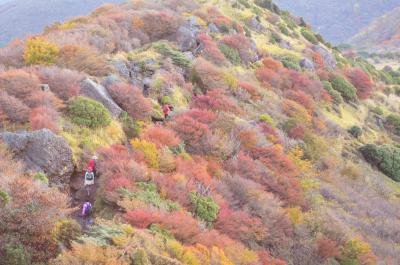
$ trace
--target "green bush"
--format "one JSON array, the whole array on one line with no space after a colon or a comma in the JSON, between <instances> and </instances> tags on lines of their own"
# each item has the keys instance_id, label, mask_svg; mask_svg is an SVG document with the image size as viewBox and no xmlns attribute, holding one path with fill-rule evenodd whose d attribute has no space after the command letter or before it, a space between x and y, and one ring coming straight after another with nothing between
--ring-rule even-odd
<instances>
[{"instance_id":1,"label":"green bush","mask_svg":"<svg viewBox=\"0 0 400 265\"><path fill-rule=\"evenodd\" d=\"M362 134L362 129L358 126L355 125L353 126L349 129L348 130L349 133L355 138L359 138Z\"/></svg>"},{"instance_id":2,"label":"green bush","mask_svg":"<svg viewBox=\"0 0 400 265\"><path fill-rule=\"evenodd\" d=\"M190 60L185 56L182 52L172 48L168 44L163 42L158 42L160 43L153 44L154 49L158 52L163 55L171 58L174 64L181 67L185 68L189 68L191 64Z\"/></svg>"},{"instance_id":3,"label":"green bush","mask_svg":"<svg viewBox=\"0 0 400 265\"><path fill-rule=\"evenodd\" d=\"M151 263L147 254L145 250L141 248L139 248L132 254L131 258L132 262L131 264L138 265L150 265L153 263Z\"/></svg>"},{"instance_id":4,"label":"green bush","mask_svg":"<svg viewBox=\"0 0 400 265\"><path fill-rule=\"evenodd\" d=\"M262 122L263 122L273 125L274 123L274 121L270 115L266 114L261 114L259 117L259 121Z\"/></svg>"},{"instance_id":5,"label":"green bush","mask_svg":"<svg viewBox=\"0 0 400 265\"><path fill-rule=\"evenodd\" d=\"M72 122L78 125L82 126L86 126L92 128L104 127L108 126L111 122L111 116L107 109L100 103L94 100L85 97L79 96L72 100L69 104L69 113L71 117Z\"/></svg>"},{"instance_id":6,"label":"green bush","mask_svg":"<svg viewBox=\"0 0 400 265\"><path fill-rule=\"evenodd\" d=\"M33 177L34 180L41 182L45 184L48 184L49 182L48 178L47 177L44 173L40 172L36 174Z\"/></svg>"},{"instance_id":7,"label":"green bush","mask_svg":"<svg viewBox=\"0 0 400 265\"><path fill-rule=\"evenodd\" d=\"M343 77L338 75L336 75L330 80L332 85L333 89L339 92L340 92L341 96L347 101L351 101L356 99L357 98L356 89L354 86Z\"/></svg>"},{"instance_id":8,"label":"green bush","mask_svg":"<svg viewBox=\"0 0 400 265\"><path fill-rule=\"evenodd\" d=\"M396 135L400 135L400 115L394 114L390 114L386 119L386 123L389 127L393 128L394 132Z\"/></svg>"},{"instance_id":9,"label":"green bush","mask_svg":"<svg viewBox=\"0 0 400 265\"><path fill-rule=\"evenodd\" d=\"M281 59L282 64L287 68L289 68L300 72L301 70L301 66L299 64L298 60L294 58L290 57L285 57Z\"/></svg>"},{"instance_id":10,"label":"green bush","mask_svg":"<svg viewBox=\"0 0 400 265\"><path fill-rule=\"evenodd\" d=\"M270 41L273 44L280 43L282 40L282 38L275 32L271 32Z\"/></svg>"},{"instance_id":11,"label":"green bush","mask_svg":"<svg viewBox=\"0 0 400 265\"><path fill-rule=\"evenodd\" d=\"M331 83L328 81L323 81L322 83L325 90L329 93L332 98L334 104L337 105L341 105L339 104L343 103L343 99L341 95L338 91L334 90Z\"/></svg>"},{"instance_id":12,"label":"green bush","mask_svg":"<svg viewBox=\"0 0 400 265\"><path fill-rule=\"evenodd\" d=\"M375 166L382 172L394 180L400 183L400 148L396 146L383 145L379 146L372 144L367 144L360 148L359 150L362 154L366 160L366 161Z\"/></svg>"},{"instance_id":13,"label":"green bush","mask_svg":"<svg viewBox=\"0 0 400 265\"><path fill-rule=\"evenodd\" d=\"M193 212L201 219L209 224L211 224L217 217L219 211L219 207L210 196L203 196L196 192L191 192L189 195L193 208Z\"/></svg>"},{"instance_id":14,"label":"green bush","mask_svg":"<svg viewBox=\"0 0 400 265\"><path fill-rule=\"evenodd\" d=\"M127 138L130 139L134 138L139 136L141 131L142 127L140 122L134 121L132 117L130 117L128 113L124 111L120 114L119 119L122 124L123 130Z\"/></svg>"},{"instance_id":15,"label":"green bush","mask_svg":"<svg viewBox=\"0 0 400 265\"><path fill-rule=\"evenodd\" d=\"M275 4L274 4L272 0L256 0L255 3L257 5L263 8L265 8L277 14L280 14L280 10L278 6Z\"/></svg>"},{"instance_id":16,"label":"green bush","mask_svg":"<svg viewBox=\"0 0 400 265\"><path fill-rule=\"evenodd\" d=\"M228 60L232 63L236 65L239 65L241 62L241 58L239 53L238 50L228 46L224 44L220 44L219 47L220 50Z\"/></svg>"},{"instance_id":17,"label":"green bush","mask_svg":"<svg viewBox=\"0 0 400 265\"><path fill-rule=\"evenodd\" d=\"M9 265L30 265L31 263L31 255L26 251L24 246L20 244L16 245L8 244L3 248L4 255L0 260L0 264Z\"/></svg>"},{"instance_id":18,"label":"green bush","mask_svg":"<svg viewBox=\"0 0 400 265\"><path fill-rule=\"evenodd\" d=\"M279 26L280 31L285 35L288 35L286 36L290 35L290 33L286 25L282 23L280 23Z\"/></svg>"},{"instance_id":19,"label":"green bush","mask_svg":"<svg viewBox=\"0 0 400 265\"><path fill-rule=\"evenodd\" d=\"M381 107L380 106L376 106L372 111L376 114L379 115L383 115L384 113Z\"/></svg>"},{"instance_id":20,"label":"green bush","mask_svg":"<svg viewBox=\"0 0 400 265\"><path fill-rule=\"evenodd\" d=\"M313 33L307 29L305 28L304 27L301 31L302 36L307 40L313 44L315 45L319 43L318 39L317 38L314 33Z\"/></svg>"},{"instance_id":21,"label":"green bush","mask_svg":"<svg viewBox=\"0 0 400 265\"><path fill-rule=\"evenodd\" d=\"M11 198L7 192L3 190L0 189L0 206L3 205L5 205L9 203L11 199Z\"/></svg>"}]
</instances>

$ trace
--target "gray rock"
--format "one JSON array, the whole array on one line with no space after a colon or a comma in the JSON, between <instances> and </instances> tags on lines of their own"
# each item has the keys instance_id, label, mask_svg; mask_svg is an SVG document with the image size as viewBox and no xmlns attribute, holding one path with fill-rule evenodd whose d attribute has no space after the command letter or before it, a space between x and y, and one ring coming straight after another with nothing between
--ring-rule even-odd
<instances>
[{"instance_id":1,"label":"gray rock","mask_svg":"<svg viewBox=\"0 0 400 265\"><path fill-rule=\"evenodd\" d=\"M315 70L315 66L313 62L309 59L308 58L304 58L300 60L299 63L302 68L309 70Z\"/></svg>"},{"instance_id":2,"label":"gray rock","mask_svg":"<svg viewBox=\"0 0 400 265\"><path fill-rule=\"evenodd\" d=\"M284 49L291 50L293 50L293 48L290 43L284 40L282 40L279 42L279 46Z\"/></svg>"},{"instance_id":3,"label":"gray rock","mask_svg":"<svg viewBox=\"0 0 400 265\"><path fill-rule=\"evenodd\" d=\"M37 130L39 131L14 133L8 132L0 133L0 137L11 150L17 158L25 162L26 170L30 173L44 172L47 176L51 185L52 184L62 186L69 184L70 178L74 170L72 151L66 140L47 129Z\"/></svg>"},{"instance_id":4,"label":"gray rock","mask_svg":"<svg viewBox=\"0 0 400 265\"><path fill-rule=\"evenodd\" d=\"M124 77L125 78L129 78L130 76L130 71L125 61L121 60L116 60L112 61L113 66L116 68L120 76Z\"/></svg>"},{"instance_id":5,"label":"gray rock","mask_svg":"<svg viewBox=\"0 0 400 265\"><path fill-rule=\"evenodd\" d=\"M208 26L208 31L212 33L219 33L219 29L218 28L214 23L210 23Z\"/></svg>"},{"instance_id":6,"label":"gray rock","mask_svg":"<svg viewBox=\"0 0 400 265\"><path fill-rule=\"evenodd\" d=\"M103 80L102 85L108 90L112 85L116 83L121 82L120 78L116 75L110 75L108 76Z\"/></svg>"},{"instance_id":7,"label":"gray rock","mask_svg":"<svg viewBox=\"0 0 400 265\"><path fill-rule=\"evenodd\" d=\"M122 110L114 101L111 97L106 89L101 85L96 83L92 80L88 78L87 78L81 82L81 93L86 96L100 102L110 111L111 115L115 118L119 116L122 111Z\"/></svg>"},{"instance_id":8,"label":"gray rock","mask_svg":"<svg viewBox=\"0 0 400 265\"><path fill-rule=\"evenodd\" d=\"M314 51L319 52L322 56L324 60L326 66L332 69L335 69L337 63L335 57L326 49L320 45L315 45L313 48Z\"/></svg>"},{"instance_id":9,"label":"gray rock","mask_svg":"<svg viewBox=\"0 0 400 265\"><path fill-rule=\"evenodd\" d=\"M192 52L188 51L183 53L187 59L190 59L188 60L193 61L195 58L194 54Z\"/></svg>"},{"instance_id":10,"label":"gray rock","mask_svg":"<svg viewBox=\"0 0 400 265\"><path fill-rule=\"evenodd\" d=\"M177 35L177 42L182 52L183 51L189 51L195 49L197 46L197 37L199 33L201 28L199 24L197 22L195 17L193 16L192 16L187 19L185 23L178 28Z\"/></svg>"},{"instance_id":11,"label":"gray rock","mask_svg":"<svg viewBox=\"0 0 400 265\"><path fill-rule=\"evenodd\" d=\"M255 18L257 17L253 17L250 21L249 23L250 27L252 27L254 29L259 32L263 32L265 29L263 25L262 27L262 24Z\"/></svg>"}]
</instances>

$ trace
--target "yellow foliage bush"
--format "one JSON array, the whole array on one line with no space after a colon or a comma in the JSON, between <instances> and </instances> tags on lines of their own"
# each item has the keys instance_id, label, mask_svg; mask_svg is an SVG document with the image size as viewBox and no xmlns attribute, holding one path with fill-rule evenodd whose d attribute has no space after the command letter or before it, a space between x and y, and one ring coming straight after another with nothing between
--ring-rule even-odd
<instances>
[{"instance_id":1,"label":"yellow foliage bush","mask_svg":"<svg viewBox=\"0 0 400 265\"><path fill-rule=\"evenodd\" d=\"M138 151L143 153L146 163L150 168L157 169L159 168L158 157L158 152L155 144L152 143L145 140L138 139L134 139L132 140L131 141L131 145Z\"/></svg>"},{"instance_id":2,"label":"yellow foliage bush","mask_svg":"<svg viewBox=\"0 0 400 265\"><path fill-rule=\"evenodd\" d=\"M287 210L289 218L293 224L297 225L303 223L304 218L301 209L298 207L294 207L292 208L288 208Z\"/></svg>"},{"instance_id":3,"label":"yellow foliage bush","mask_svg":"<svg viewBox=\"0 0 400 265\"><path fill-rule=\"evenodd\" d=\"M54 63L57 61L60 49L57 45L49 42L42 38L38 37L34 37L27 40L25 44L24 56L23 54L25 64L30 65L49 65Z\"/></svg>"}]
</instances>

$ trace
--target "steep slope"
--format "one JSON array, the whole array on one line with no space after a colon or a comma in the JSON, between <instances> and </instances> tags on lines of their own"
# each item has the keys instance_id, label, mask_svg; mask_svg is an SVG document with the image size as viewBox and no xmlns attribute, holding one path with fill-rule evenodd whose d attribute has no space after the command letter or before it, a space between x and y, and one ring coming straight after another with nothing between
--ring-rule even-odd
<instances>
[{"instance_id":1,"label":"steep slope","mask_svg":"<svg viewBox=\"0 0 400 265\"><path fill-rule=\"evenodd\" d=\"M384 53L393 52L400 52L400 7L398 7L384 15L372 21L372 23L360 31L357 35L350 39L349 43L355 46L360 49L365 49L372 52Z\"/></svg>"},{"instance_id":2,"label":"steep slope","mask_svg":"<svg viewBox=\"0 0 400 265\"><path fill-rule=\"evenodd\" d=\"M283 9L287 9L294 14L304 17L306 21L310 23L316 31L327 37L325 38L335 44L343 43L356 34L363 28L367 26L374 18L381 16L399 5L399 1L395 0L374 1L366 0L327 0L323 1L315 0L275 0Z\"/></svg>"},{"instance_id":3,"label":"steep slope","mask_svg":"<svg viewBox=\"0 0 400 265\"><path fill-rule=\"evenodd\" d=\"M25 146L27 139L18 135L0 147L0 264L69 264L239 265L294 264L299 265L400 264L400 149L398 144L400 135L400 92L393 82L400 73L380 71L362 59L346 58L306 26L302 20L278 9L271 1L219 0L214 1L154 0L102 6L89 15L51 26L39 35L11 43L0 51L0 129L7 132L36 131L45 128L64 138L71 148L75 170L70 179L54 182L43 164L52 165L57 156L52 156L32 169L27 162L33 152L12 154L10 146ZM82 179L89 160L95 154L99 158L96 164L95 199L86 195ZM72 208L73 200L81 202L89 200L94 204L92 219L80 217L80 208Z\"/></svg>"},{"instance_id":4,"label":"steep slope","mask_svg":"<svg viewBox=\"0 0 400 265\"><path fill-rule=\"evenodd\" d=\"M100 5L105 3L122 2L117 0L87 0L83 1L75 0L35 0L31 1L21 0L0 0L0 47L5 45L14 38L22 38L30 34L34 34L43 31L44 27L56 22L64 21L65 19L80 15L85 15Z\"/></svg>"}]
</instances>

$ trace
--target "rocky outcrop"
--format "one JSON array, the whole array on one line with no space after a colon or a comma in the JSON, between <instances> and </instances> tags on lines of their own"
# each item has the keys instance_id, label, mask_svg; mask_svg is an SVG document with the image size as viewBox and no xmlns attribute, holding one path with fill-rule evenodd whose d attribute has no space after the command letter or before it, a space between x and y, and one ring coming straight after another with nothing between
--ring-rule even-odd
<instances>
[{"instance_id":1,"label":"rocky outcrop","mask_svg":"<svg viewBox=\"0 0 400 265\"><path fill-rule=\"evenodd\" d=\"M197 47L197 38L201 28L199 24L197 23L196 18L197 17L192 16L187 19L187 20L184 24L179 27L177 33L177 42L182 52L193 50Z\"/></svg>"},{"instance_id":2,"label":"rocky outcrop","mask_svg":"<svg viewBox=\"0 0 400 265\"><path fill-rule=\"evenodd\" d=\"M47 129L37 130L39 131L14 133L8 132L0 133L0 139L7 145L17 158L25 162L26 170L30 173L34 174L38 172L44 172L48 178L50 183L59 186L64 186L69 183L71 175L73 174L74 168L72 155L72 151L66 140Z\"/></svg>"},{"instance_id":3,"label":"rocky outcrop","mask_svg":"<svg viewBox=\"0 0 400 265\"><path fill-rule=\"evenodd\" d=\"M86 96L100 102L110 111L111 115L115 118L119 116L122 111L122 110L114 101L111 97L106 89L101 85L88 78L87 78L81 82L81 93Z\"/></svg>"},{"instance_id":4,"label":"rocky outcrop","mask_svg":"<svg viewBox=\"0 0 400 265\"><path fill-rule=\"evenodd\" d=\"M304 58L300 60L299 63L301 67L307 70L313 70L311 71L315 70L315 66L313 62L309 59L308 58Z\"/></svg>"},{"instance_id":5,"label":"rocky outcrop","mask_svg":"<svg viewBox=\"0 0 400 265\"><path fill-rule=\"evenodd\" d=\"M313 48L314 51L320 53L324 60L325 64L328 68L335 69L337 63L335 58L327 49L320 45L315 45Z\"/></svg>"}]
</instances>

